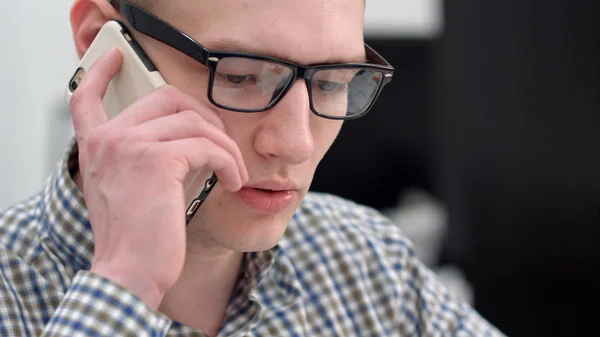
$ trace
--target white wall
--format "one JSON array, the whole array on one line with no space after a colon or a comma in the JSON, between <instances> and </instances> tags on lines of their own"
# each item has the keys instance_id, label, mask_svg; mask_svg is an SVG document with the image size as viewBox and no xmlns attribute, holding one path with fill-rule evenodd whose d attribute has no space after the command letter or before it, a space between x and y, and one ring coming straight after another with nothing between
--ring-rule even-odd
<instances>
[{"instance_id":1,"label":"white wall","mask_svg":"<svg viewBox=\"0 0 600 337\"><path fill-rule=\"evenodd\" d=\"M443 0L367 0L367 5L365 19L365 35L370 36L402 37L409 38L432 38L438 35L442 29L443 23Z\"/></svg>"},{"instance_id":2,"label":"white wall","mask_svg":"<svg viewBox=\"0 0 600 337\"><path fill-rule=\"evenodd\" d=\"M64 86L76 61L68 18L69 10L73 0L0 0L0 209L37 192L52 171L72 132L64 95ZM441 0L368 0L366 18L366 35L378 35L428 38L436 35L441 25Z\"/></svg>"},{"instance_id":3,"label":"white wall","mask_svg":"<svg viewBox=\"0 0 600 337\"><path fill-rule=\"evenodd\" d=\"M40 188L53 167L57 157L57 144L64 142L66 131L57 129L66 123L60 123L59 119L64 119L63 89L65 80L76 59L72 45L68 17L69 10L72 0L22 0L16 1L0 0L0 189L0 208L33 194ZM57 111L63 111L62 117Z\"/></svg>"}]
</instances>

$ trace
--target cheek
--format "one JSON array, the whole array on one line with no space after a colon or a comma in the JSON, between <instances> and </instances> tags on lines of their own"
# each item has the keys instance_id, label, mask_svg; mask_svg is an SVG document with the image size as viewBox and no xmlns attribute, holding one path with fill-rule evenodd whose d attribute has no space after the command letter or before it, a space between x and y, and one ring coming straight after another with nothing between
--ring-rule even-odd
<instances>
[{"instance_id":1,"label":"cheek","mask_svg":"<svg viewBox=\"0 0 600 337\"><path fill-rule=\"evenodd\" d=\"M208 90L208 84L209 74L207 69L202 70L187 70L181 67L173 67L168 74L163 75L167 83L174 86L183 92L203 102L209 102L207 94Z\"/></svg>"}]
</instances>

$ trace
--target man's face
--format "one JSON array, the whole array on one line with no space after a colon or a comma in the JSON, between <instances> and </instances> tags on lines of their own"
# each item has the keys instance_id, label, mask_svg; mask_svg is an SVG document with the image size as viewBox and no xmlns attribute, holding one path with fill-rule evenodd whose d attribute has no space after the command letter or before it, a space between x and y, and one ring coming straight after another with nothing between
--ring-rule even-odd
<instances>
[{"instance_id":1,"label":"man's face","mask_svg":"<svg viewBox=\"0 0 600 337\"><path fill-rule=\"evenodd\" d=\"M265 205L263 200L254 201L263 204L256 208L243 201L239 194L229 192L217 185L190 225L188 231L188 240L202 240L237 251L257 251L269 249L279 241L291 218L310 186L317 165L331 146L343 122L324 119L311 113L308 93L305 81L299 80L282 100L270 110L259 113L240 113L214 108L224 123L227 134L240 146L249 174L249 185L269 181L289 181L297 191L284 196L293 200L281 210L277 203ZM173 0L156 2L157 6L151 11L210 49L248 52L279 57L305 65L353 60L364 55L363 32L364 0L206 0L200 1ZM163 44L140 34L136 36L167 82L202 101L207 101L208 69L194 60ZM270 212L261 212L261 208L270 207Z\"/></svg>"}]
</instances>

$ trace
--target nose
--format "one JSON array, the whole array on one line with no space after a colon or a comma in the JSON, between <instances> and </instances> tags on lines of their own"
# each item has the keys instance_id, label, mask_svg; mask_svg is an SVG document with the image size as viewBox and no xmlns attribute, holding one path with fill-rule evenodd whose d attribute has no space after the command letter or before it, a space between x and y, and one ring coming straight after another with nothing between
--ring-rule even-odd
<instances>
[{"instance_id":1,"label":"nose","mask_svg":"<svg viewBox=\"0 0 600 337\"><path fill-rule=\"evenodd\" d=\"M299 79L290 89L277 105L265 113L263 121L254 139L254 144L255 150L263 156L274 159L276 158L288 164L299 164L307 160L314 152L315 146L310 124L313 115L310 111L310 104L308 92L305 81Z\"/></svg>"}]
</instances>

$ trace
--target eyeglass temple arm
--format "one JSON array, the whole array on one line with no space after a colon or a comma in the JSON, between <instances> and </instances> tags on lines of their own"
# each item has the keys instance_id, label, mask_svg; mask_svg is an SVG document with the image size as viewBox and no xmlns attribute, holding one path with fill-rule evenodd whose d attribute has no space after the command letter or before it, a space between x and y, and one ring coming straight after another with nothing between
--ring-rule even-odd
<instances>
[{"instance_id":1,"label":"eyeglass temple arm","mask_svg":"<svg viewBox=\"0 0 600 337\"><path fill-rule=\"evenodd\" d=\"M113 6L128 22L135 30L140 32L166 44L180 51L206 65L208 60L209 51L198 43L192 38L178 29L149 12L126 1L122 0L108 0Z\"/></svg>"}]
</instances>

